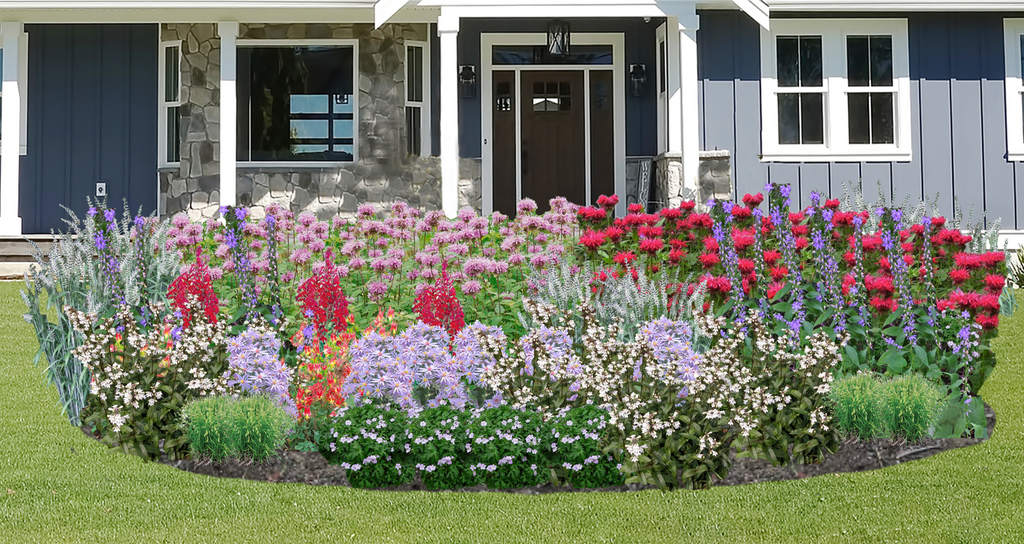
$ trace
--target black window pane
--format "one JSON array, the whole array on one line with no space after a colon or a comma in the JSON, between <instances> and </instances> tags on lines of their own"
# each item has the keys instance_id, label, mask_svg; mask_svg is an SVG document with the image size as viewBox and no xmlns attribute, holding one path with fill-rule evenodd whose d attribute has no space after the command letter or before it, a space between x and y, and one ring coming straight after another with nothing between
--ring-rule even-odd
<instances>
[{"instance_id":1,"label":"black window pane","mask_svg":"<svg viewBox=\"0 0 1024 544\"><path fill-rule=\"evenodd\" d=\"M779 37L777 40L777 71L778 85L781 87L792 87L799 86L799 38L795 37Z\"/></svg>"},{"instance_id":2,"label":"black window pane","mask_svg":"<svg viewBox=\"0 0 1024 544\"><path fill-rule=\"evenodd\" d=\"M659 72L660 76L659 81L659 92L664 93L667 88L667 61L666 42L664 41L659 42Z\"/></svg>"},{"instance_id":3,"label":"black window pane","mask_svg":"<svg viewBox=\"0 0 1024 544\"><path fill-rule=\"evenodd\" d=\"M801 37L799 45L800 47L800 82L802 86L809 87L820 87L822 84L822 41L821 37Z\"/></svg>"},{"instance_id":4,"label":"black window pane","mask_svg":"<svg viewBox=\"0 0 1024 544\"><path fill-rule=\"evenodd\" d=\"M409 95L407 99L414 102L422 102L423 98L423 47L411 46L407 50L407 71Z\"/></svg>"},{"instance_id":5,"label":"black window pane","mask_svg":"<svg viewBox=\"0 0 1024 544\"><path fill-rule=\"evenodd\" d=\"M1021 69L1022 69L1021 73L1024 74L1024 35L1023 33L1020 37L1021 49Z\"/></svg>"},{"instance_id":6,"label":"black window pane","mask_svg":"<svg viewBox=\"0 0 1024 544\"><path fill-rule=\"evenodd\" d=\"M848 65L847 74L850 86L862 87L869 85L870 79L869 52L868 37L864 36L851 36L847 38L847 59Z\"/></svg>"},{"instance_id":7,"label":"black window pane","mask_svg":"<svg viewBox=\"0 0 1024 544\"><path fill-rule=\"evenodd\" d=\"M872 135L871 142L875 144L890 144L894 143L894 122L893 93L871 93L870 97L871 103L871 128Z\"/></svg>"},{"instance_id":8,"label":"black window pane","mask_svg":"<svg viewBox=\"0 0 1024 544\"><path fill-rule=\"evenodd\" d=\"M535 82L533 86L533 95L545 95L545 86L544 82Z\"/></svg>"},{"instance_id":9,"label":"black window pane","mask_svg":"<svg viewBox=\"0 0 1024 544\"><path fill-rule=\"evenodd\" d=\"M292 47L270 47L238 48L240 81L238 106L241 129L246 130L239 139L239 155L257 161L324 160L351 161L354 142L353 51L352 46L296 46Z\"/></svg>"},{"instance_id":10,"label":"black window pane","mask_svg":"<svg viewBox=\"0 0 1024 544\"><path fill-rule=\"evenodd\" d=\"M165 78L164 82L165 90L165 101L169 102L173 102L178 100L180 90L179 79L179 48L175 46L165 48L165 63L164 72Z\"/></svg>"},{"instance_id":11,"label":"black window pane","mask_svg":"<svg viewBox=\"0 0 1024 544\"><path fill-rule=\"evenodd\" d=\"M172 163L180 161L180 121L179 108L175 106L166 109L166 162Z\"/></svg>"},{"instance_id":12,"label":"black window pane","mask_svg":"<svg viewBox=\"0 0 1024 544\"><path fill-rule=\"evenodd\" d=\"M420 155L421 127L421 111L419 107L406 107L406 114L407 140L407 149L409 154L414 155Z\"/></svg>"},{"instance_id":13,"label":"black window pane","mask_svg":"<svg viewBox=\"0 0 1024 544\"><path fill-rule=\"evenodd\" d=\"M869 113L869 93L849 93L848 98L849 128L849 140L851 144L867 144L871 143L871 125Z\"/></svg>"},{"instance_id":14,"label":"black window pane","mask_svg":"<svg viewBox=\"0 0 1024 544\"><path fill-rule=\"evenodd\" d=\"M534 46L495 46L492 51L492 65L499 65L562 64L571 65L613 65L612 45L579 45L573 44L570 52L565 55L551 55L546 45Z\"/></svg>"},{"instance_id":15,"label":"black window pane","mask_svg":"<svg viewBox=\"0 0 1024 544\"><path fill-rule=\"evenodd\" d=\"M819 93L806 93L801 95L801 117L802 143L807 144L824 144L823 102L823 94Z\"/></svg>"},{"instance_id":16,"label":"black window pane","mask_svg":"<svg viewBox=\"0 0 1024 544\"><path fill-rule=\"evenodd\" d=\"M779 135L779 140L780 144L800 144L800 95L795 93L783 93L778 95Z\"/></svg>"},{"instance_id":17,"label":"black window pane","mask_svg":"<svg viewBox=\"0 0 1024 544\"><path fill-rule=\"evenodd\" d=\"M870 45L871 81L871 86L891 86L893 78L892 40L891 36L872 36L869 41Z\"/></svg>"}]
</instances>

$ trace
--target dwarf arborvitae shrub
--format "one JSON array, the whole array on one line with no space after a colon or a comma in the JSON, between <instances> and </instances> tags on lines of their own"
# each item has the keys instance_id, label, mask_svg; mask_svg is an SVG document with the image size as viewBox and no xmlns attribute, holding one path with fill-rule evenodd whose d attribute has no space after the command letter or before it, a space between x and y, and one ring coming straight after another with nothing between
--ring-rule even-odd
<instances>
[{"instance_id":1,"label":"dwarf arborvitae shrub","mask_svg":"<svg viewBox=\"0 0 1024 544\"><path fill-rule=\"evenodd\" d=\"M929 428L935 421L939 408L943 405L944 397L938 386L921 376L916 374L897 377L883 384L882 395L882 416L885 425L892 435L914 441L929 435Z\"/></svg>"},{"instance_id":2,"label":"dwarf arborvitae shrub","mask_svg":"<svg viewBox=\"0 0 1024 544\"><path fill-rule=\"evenodd\" d=\"M882 416L881 396L883 387L876 377L869 374L858 374L851 376L845 377L834 382L829 396L834 406L834 416L840 430L857 436L862 440L868 440L884 432Z\"/></svg>"}]
</instances>

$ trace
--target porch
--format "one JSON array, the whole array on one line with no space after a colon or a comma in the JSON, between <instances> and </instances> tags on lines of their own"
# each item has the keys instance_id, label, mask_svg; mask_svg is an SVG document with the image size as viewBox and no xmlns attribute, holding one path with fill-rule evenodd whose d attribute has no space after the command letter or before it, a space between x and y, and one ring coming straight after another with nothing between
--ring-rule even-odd
<instances>
[{"instance_id":1,"label":"porch","mask_svg":"<svg viewBox=\"0 0 1024 544\"><path fill-rule=\"evenodd\" d=\"M618 193L623 213L635 179L654 171L657 197L668 205L696 194L700 160L697 85L697 15L695 2L640 0L595 5L577 1L531 6L492 2L479 6L384 1L376 2L313 2L302 8L219 9L175 4L162 10L97 8L73 13L48 9L0 10L3 51L3 135L0 165L0 235L15 236L60 228L60 203L82 214L87 194L166 215L180 212L209 217L222 205L266 205L272 201L325 216L350 213L362 202L386 205L397 199L452 215L462 206L508 213L516 200L529 197L543 203L554 195L589 204L600 194ZM255 124L269 113L254 105L255 50L290 49L297 55L316 49L336 50L340 70L351 75L321 83L304 96L324 97L326 110L290 111L276 126ZM56 87L68 89L60 100L91 105L112 94L111 84L73 65L64 81L46 77L55 53L95 50L96 66L118 65L107 31L125 24L142 37L133 73L116 85L135 89L121 100L106 100L105 109L123 109L124 128L98 129L85 138L71 138L55 155L50 144L74 128L104 122L104 111L87 118L75 110L55 124L39 120ZM149 150L127 154L123 165L106 165L111 138ZM68 41L55 49L53 29L73 17L76 24L60 28ZM551 50L558 29L563 33L564 50ZM750 2L727 2L721 7L744 7L758 15ZM277 141L275 149L260 147L260 138ZM49 56L25 53L45 48Z\"/></svg>"}]
</instances>

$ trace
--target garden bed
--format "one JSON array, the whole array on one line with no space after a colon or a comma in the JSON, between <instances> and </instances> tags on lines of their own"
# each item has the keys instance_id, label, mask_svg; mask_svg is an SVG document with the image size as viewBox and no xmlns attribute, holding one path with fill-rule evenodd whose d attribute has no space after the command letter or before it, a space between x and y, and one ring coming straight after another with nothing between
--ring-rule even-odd
<instances>
[{"instance_id":1,"label":"garden bed","mask_svg":"<svg viewBox=\"0 0 1024 544\"><path fill-rule=\"evenodd\" d=\"M807 478L821 475L868 471L926 458L948 450L972 446L987 440L976 438L926 438L913 443L889 439L877 439L869 441L849 440L842 443L836 453L827 455L821 464L795 464L775 468L766 460L745 458L735 459L726 479L714 481L714 485L736 485ZM310 485L349 486L344 469L339 466L329 464L318 452L279 451L278 455L267 462L258 464L218 463L205 463L188 460L170 461L163 457L161 463L192 473L223 478L232 478L275 483L305 483ZM492 490L483 485L455 490L463 492L495 491L522 494L539 494L559 492L586 492L591 491L620 492L656 489L654 485L642 486L637 484L591 489L578 489L546 484L510 490ZM413 483L384 489L390 491L427 490L417 478ZM985 410L989 437L993 433L996 422L995 412L986 403Z\"/></svg>"}]
</instances>

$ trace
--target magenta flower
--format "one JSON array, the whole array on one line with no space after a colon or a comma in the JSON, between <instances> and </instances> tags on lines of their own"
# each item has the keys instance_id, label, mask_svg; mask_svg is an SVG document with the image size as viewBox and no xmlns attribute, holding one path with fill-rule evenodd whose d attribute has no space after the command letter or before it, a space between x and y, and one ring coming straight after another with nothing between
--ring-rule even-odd
<instances>
[{"instance_id":1,"label":"magenta flower","mask_svg":"<svg viewBox=\"0 0 1024 544\"><path fill-rule=\"evenodd\" d=\"M522 214L531 213L537 211L537 205L535 201L531 199L527 198L517 203L517 213Z\"/></svg>"}]
</instances>

